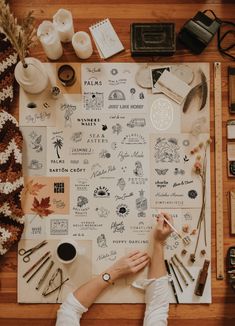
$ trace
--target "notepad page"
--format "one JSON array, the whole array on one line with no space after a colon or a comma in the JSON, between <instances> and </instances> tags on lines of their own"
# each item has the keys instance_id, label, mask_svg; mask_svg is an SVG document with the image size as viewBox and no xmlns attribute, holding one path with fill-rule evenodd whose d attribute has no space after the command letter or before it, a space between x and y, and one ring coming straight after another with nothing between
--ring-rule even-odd
<instances>
[{"instance_id":1,"label":"notepad page","mask_svg":"<svg viewBox=\"0 0 235 326\"><path fill-rule=\"evenodd\" d=\"M125 49L124 48L113 27L109 19L106 19L94 25L93 25L89 28L91 33L93 37L98 50L98 51L102 53L103 58L108 58L121 51Z\"/></svg>"}]
</instances>

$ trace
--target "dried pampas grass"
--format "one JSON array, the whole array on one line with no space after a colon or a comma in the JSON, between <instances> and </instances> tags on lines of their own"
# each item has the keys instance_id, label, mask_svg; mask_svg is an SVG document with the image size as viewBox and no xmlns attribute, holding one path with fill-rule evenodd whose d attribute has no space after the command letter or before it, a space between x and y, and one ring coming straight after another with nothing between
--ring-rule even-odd
<instances>
[{"instance_id":1,"label":"dried pampas grass","mask_svg":"<svg viewBox=\"0 0 235 326\"><path fill-rule=\"evenodd\" d=\"M17 18L15 18L11 12L8 4L6 4L4 0L0 0L0 26L8 38L12 45L16 51L24 67L28 67L25 61L25 57L27 56L29 50L35 43L37 39L36 37L35 20L33 16L33 12L31 10L26 17L22 19L22 23L18 24Z\"/></svg>"}]
</instances>

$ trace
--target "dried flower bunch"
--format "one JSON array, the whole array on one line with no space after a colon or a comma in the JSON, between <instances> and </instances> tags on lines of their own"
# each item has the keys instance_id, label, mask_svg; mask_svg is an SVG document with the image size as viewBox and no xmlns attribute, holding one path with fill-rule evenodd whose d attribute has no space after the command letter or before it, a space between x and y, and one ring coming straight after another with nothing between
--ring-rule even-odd
<instances>
[{"instance_id":1,"label":"dried flower bunch","mask_svg":"<svg viewBox=\"0 0 235 326\"><path fill-rule=\"evenodd\" d=\"M201 231L202 223L203 221L204 227L204 240L205 246L207 246L206 229L205 211L206 203L206 183L207 161L207 150L210 145L211 141L210 139L203 143L204 142L199 143L199 145L191 150L191 155L196 155L195 162L193 166L193 172L201 178L202 192L202 203L200 212L199 217L196 228L198 232L197 237L194 253L191 254L190 257L191 262L195 262L198 245Z\"/></svg>"},{"instance_id":2,"label":"dried flower bunch","mask_svg":"<svg viewBox=\"0 0 235 326\"><path fill-rule=\"evenodd\" d=\"M30 48L34 45L37 40L36 35L35 23L35 19L32 15L32 11L29 12L25 18L23 18L22 23L18 24L17 20L11 12L8 4L6 4L4 0L0 0L0 25L4 33L5 33L18 55L20 60L26 69L27 65L25 61L25 57L26 57Z\"/></svg>"}]
</instances>

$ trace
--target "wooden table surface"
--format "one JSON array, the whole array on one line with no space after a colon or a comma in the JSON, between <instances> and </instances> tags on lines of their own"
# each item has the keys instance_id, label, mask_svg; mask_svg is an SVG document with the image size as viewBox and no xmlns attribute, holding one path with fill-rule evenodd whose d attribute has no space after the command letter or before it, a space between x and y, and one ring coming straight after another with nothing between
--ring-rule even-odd
<instances>
[{"instance_id":1,"label":"wooden table surface","mask_svg":"<svg viewBox=\"0 0 235 326\"><path fill-rule=\"evenodd\" d=\"M20 18L29 10L33 10L38 24L43 20L47 19L51 20L54 13L60 8L66 8L72 11L76 31L81 30L88 31L89 26L99 20L109 17L115 28L126 50L110 59L106 62L132 62L136 61L171 62L211 62L211 73L214 61L220 61L222 65L223 127L223 157L224 173L223 177L224 191L224 256L226 256L228 246L235 245L235 236L230 236L229 221L228 198L227 194L230 189L235 188L235 179L228 179L226 169L226 120L233 117L228 114L228 93L227 70L228 65L232 65L232 61L222 57L218 52L216 38L200 56L192 55L180 46L173 57L162 58L156 57L148 57L136 60L130 57L130 23L135 22L175 22L177 32L185 21L192 17L198 10L213 9L220 19L235 21L235 0L210 0L206 1L196 0L100 0L33 0L9 0L10 5L16 16ZM169 316L169 326L176 326L180 325L193 326L198 325L205 326L230 326L235 325L235 295L228 286L226 279L221 281L216 280L215 259L215 192L214 163L214 143L211 147L212 205L212 285L213 303L209 305L171 305ZM17 259L15 247L0 259L0 326L23 325L46 326L55 324L56 312L59 306L55 304L26 304L17 304ZM114 326L127 325L131 326L142 325L144 306L139 304L131 305L97 305L92 306L89 311L82 319L81 325L92 326ZM65 62L79 61L73 50L71 44L66 44L64 48L64 54L60 61ZM214 141L213 77L211 78L211 136ZM31 54L43 61L48 61L40 45L33 49ZM12 111L18 118L18 94L12 107ZM96 49L89 61L96 62L101 61Z\"/></svg>"}]
</instances>

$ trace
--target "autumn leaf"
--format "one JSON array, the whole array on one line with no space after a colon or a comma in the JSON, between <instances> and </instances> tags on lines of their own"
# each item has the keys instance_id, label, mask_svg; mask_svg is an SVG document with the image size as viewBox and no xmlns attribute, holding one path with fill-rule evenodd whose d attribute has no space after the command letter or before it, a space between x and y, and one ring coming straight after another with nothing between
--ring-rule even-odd
<instances>
[{"instance_id":1,"label":"autumn leaf","mask_svg":"<svg viewBox=\"0 0 235 326\"><path fill-rule=\"evenodd\" d=\"M39 191L44 187L45 187L45 185L37 183L37 182L33 184L33 179L31 180L26 184L25 189L25 195L28 192L30 195L37 196Z\"/></svg>"},{"instance_id":2,"label":"autumn leaf","mask_svg":"<svg viewBox=\"0 0 235 326\"><path fill-rule=\"evenodd\" d=\"M54 213L54 211L49 209L51 207L50 202L50 197L42 198L40 203L39 200L35 197L34 196L33 206L34 207L30 209L35 212L37 215L41 217L41 218L49 215L50 214Z\"/></svg>"}]
</instances>

